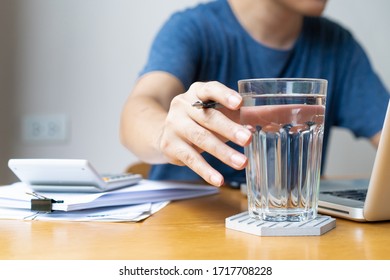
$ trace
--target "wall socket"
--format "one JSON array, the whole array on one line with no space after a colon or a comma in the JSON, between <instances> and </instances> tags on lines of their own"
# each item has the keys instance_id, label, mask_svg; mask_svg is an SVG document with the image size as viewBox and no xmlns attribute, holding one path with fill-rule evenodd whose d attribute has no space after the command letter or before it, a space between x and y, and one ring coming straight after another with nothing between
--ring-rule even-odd
<instances>
[{"instance_id":1,"label":"wall socket","mask_svg":"<svg viewBox=\"0 0 390 280\"><path fill-rule=\"evenodd\" d=\"M22 138L24 142L31 143L61 143L66 141L69 137L69 123L67 115L63 114L54 114L52 115L27 115L23 117L22 122Z\"/></svg>"}]
</instances>

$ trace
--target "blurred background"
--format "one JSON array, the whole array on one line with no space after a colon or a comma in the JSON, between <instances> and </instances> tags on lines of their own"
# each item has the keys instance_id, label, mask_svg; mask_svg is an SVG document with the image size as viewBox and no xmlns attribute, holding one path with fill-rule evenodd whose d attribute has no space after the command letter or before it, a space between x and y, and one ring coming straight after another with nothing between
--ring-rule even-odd
<instances>
[{"instance_id":1,"label":"blurred background","mask_svg":"<svg viewBox=\"0 0 390 280\"><path fill-rule=\"evenodd\" d=\"M151 42L163 22L175 11L206 1L192 0L145 0L141 1L119 0L0 0L0 184L6 184L17 180L7 168L8 158L82 158L90 160L101 173L121 173L131 164L137 161L136 157L124 148L119 141L119 121L122 107L146 59ZM375 69L389 89L390 83L390 41L388 36L390 0L329 0L325 15L335 20L351 31L366 50ZM331 138L325 174L329 176L369 176L376 150L365 139L356 139L348 132L341 129L334 129Z\"/></svg>"}]
</instances>

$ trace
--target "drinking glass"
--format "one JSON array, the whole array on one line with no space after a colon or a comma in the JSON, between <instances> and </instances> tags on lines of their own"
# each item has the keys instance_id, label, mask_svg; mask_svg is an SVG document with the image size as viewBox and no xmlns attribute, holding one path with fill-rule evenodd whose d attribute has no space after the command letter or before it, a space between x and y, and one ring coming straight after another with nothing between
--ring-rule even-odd
<instances>
[{"instance_id":1,"label":"drinking glass","mask_svg":"<svg viewBox=\"0 0 390 280\"><path fill-rule=\"evenodd\" d=\"M248 206L248 212L251 217L268 221L304 221L313 219L317 216L318 200L325 115L327 81L322 79L299 79L285 78L283 79L251 79L238 81L239 92L243 98L243 106L240 113L240 119L242 124L250 129L252 133L252 141L245 149L245 153L248 158L248 164L246 171Z\"/></svg>"}]
</instances>

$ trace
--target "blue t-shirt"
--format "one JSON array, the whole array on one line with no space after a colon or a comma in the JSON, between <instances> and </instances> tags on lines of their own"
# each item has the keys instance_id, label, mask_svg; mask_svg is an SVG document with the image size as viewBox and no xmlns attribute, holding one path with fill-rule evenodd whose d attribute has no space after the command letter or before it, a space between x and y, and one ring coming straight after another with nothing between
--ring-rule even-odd
<instances>
[{"instance_id":1,"label":"blue t-shirt","mask_svg":"<svg viewBox=\"0 0 390 280\"><path fill-rule=\"evenodd\" d=\"M254 40L239 23L226 0L217 0L175 13L163 26L154 40L147 63L140 75L153 71L165 71L177 77L187 90L194 81L217 81L237 91L237 81L241 79L286 77L293 78L320 78L328 80L328 90L322 167L325 161L326 148L331 127L336 126L350 129L356 137L371 137L381 130L389 98L389 94L373 70L365 53L349 32L337 24L323 17L305 18L301 33L293 47L288 50L278 50L267 47ZM200 176L188 168L167 164L152 166L150 179L191 180L199 180ZM236 170L226 165L211 155L204 153L206 160L224 175L226 181L245 181L245 172ZM243 152L242 148L232 143L228 144Z\"/></svg>"}]
</instances>

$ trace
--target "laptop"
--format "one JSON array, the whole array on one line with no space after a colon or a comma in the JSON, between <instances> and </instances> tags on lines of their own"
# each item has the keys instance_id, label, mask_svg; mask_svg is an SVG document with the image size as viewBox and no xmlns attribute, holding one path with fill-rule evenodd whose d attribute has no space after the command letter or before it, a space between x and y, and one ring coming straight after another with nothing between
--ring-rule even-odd
<instances>
[{"instance_id":1,"label":"laptop","mask_svg":"<svg viewBox=\"0 0 390 280\"><path fill-rule=\"evenodd\" d=\"M389 103L380 141L377 151L370 179L346 180L322 180L320 186L318 209L319 213L335 216L362 222L390 220L390 103Z\"/></svg>"},{"instance_id":2,"label":"laptop","mask_svg":"<svg viewBox=\"0 0 390 280\"><path fill-rule=\"evenodd\" d=\"M92 193L105 192L134 185L142 180L142 176L139 174L126 173L120 174L100 175L88 160L82 159L10 159L8 163L9 167L20 180L30 186L34 191L49 192L94 192Z\"/></svg>"}]
</instances>

